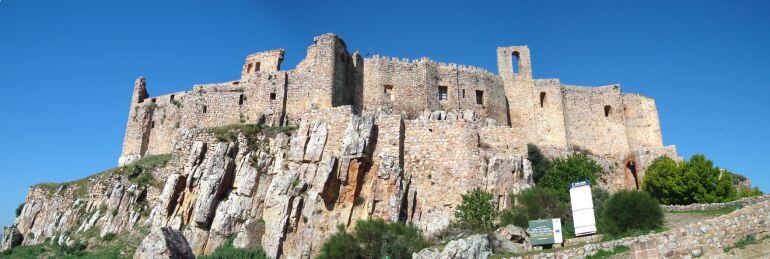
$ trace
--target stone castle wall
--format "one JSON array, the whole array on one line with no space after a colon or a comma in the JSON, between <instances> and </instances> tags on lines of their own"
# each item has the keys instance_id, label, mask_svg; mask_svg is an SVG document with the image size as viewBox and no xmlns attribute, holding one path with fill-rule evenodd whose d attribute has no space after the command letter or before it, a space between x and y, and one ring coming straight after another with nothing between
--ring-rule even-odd
<instances>
[{"instance_id":1,"label":"stone castle wall","mask_svg":"<svg viewBox=\"0 0 770 259\"><path fill-rule=\"evenodd\" d=\"M411 60L375 56L363 59L357 52L350 54L344 41L331 33L314 37L314 43L308 47L306 57L292 70L280 70L285 50L278 49L252 54L245 59L240 80L215 84L195 85L192 90L149 98L144 78L138 79L135 86L120 165L145 155L168 153L184 129L217 127L231 124L264 122L270 125L296 125L307 116L331 122L356 114L400 115L406 132L427 143L417 148L438 149L448 141L461 146L475 140L478 145L469 147L468 151L478 155L489 149L521 155L526 143L533 143L543 148L548 155L562 157L575 149L586 150L607 161L606 169L619 177L612 186L636 186L651 157L668 156L676 157L676 148L663 146L655 100L636 94L622 94L619 85L588 87L565 85L557 79L533 79L530 51L527 46L498 47L498 75L477 67L436 62L426 58ZM455 132L446 135L430 134L409 130L424 123L435 124L436 130L447 129ZM474 164L466 170L478 171L477 162L465 161ZM439 156L437 162L449 161L452 156ZM475 124L466 127L463 123Z\"/></svg>"}]
</instances>

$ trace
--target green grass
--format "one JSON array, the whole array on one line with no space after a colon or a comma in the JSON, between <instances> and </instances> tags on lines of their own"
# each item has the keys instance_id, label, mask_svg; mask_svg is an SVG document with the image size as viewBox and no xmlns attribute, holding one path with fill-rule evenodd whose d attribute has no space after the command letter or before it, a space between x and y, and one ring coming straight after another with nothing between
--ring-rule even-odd
<instances>
[{"instance_id":1,"label":"green grass","mask_svg":"<svg viewBox=\"0 0 770 259\"><path fill-rule=\"evenodd\" d=\"M248 146L250 150L258 150L261 144L258 137L263 136L272 137L279 133L290 134L298 128L294 126L278 127L267 126L259 124L233 124L219 127L209 128L208 131L214 135L219 142L235 142L237 139L237 133L240 132L246 137Z\"/></svg>"},{"instance_id":2,"label":"green grass","mask_svg":"<svg viewBox=\"0 0 770 259\"><path fill-rule=\"evenodd\" d=\"M631 250L629 247L621 245L615 247L611 250L600 250L596 253L594 255L588 256L587 255L586 259L601 258L605 258L616 255L630 252Z\"/></svg>"},{"instance_id":3,"label":"green grass","mask_svg":"<svg viewBox=\"0 0 770 259\"><path fill-rule=\"evenodd\" d=\"M753 244L757 244L759 240L753 235L749 235L735 243L733 246L725 247L723 252L727 253L734 249L742 249L749 245Z\"/></svg>"},{"instance_id":4,"label":"green grass","mask_svg":"<svg viewBox=\"0 0 770 259\"><path fill-rule=\"evenodd\" d=\"M667 211L664 213L681 214L697 214L705 216L712 216L714 217L724 215L739 209L742 207L740 206L731 206L722 208L719 209L705 210L677 211Z\"/></svg>"},{"instance_id":5,"label":"green grass","mask_svg":"<svg viewBox=\"0 0 770 259\"><path fill-rule=\"evenodd\" d=\"M667 229L663 227L659 227L659 228L652 230L648 230L644 231L640 230L630 230L619 234L601 233L605 236L603 236L603 241L608 241L622 239L622 238L638 236L645 235L653 233L658 233L666 231Z\"/></svg>"},{"instance_id":6,"label":"green grass","mask_svg":"<svg viewBox=\"0 0 770 259\"><path fill-rule=\"evenodd\" d=\"M145 187L150 186L161 188L162 183L155 180L151 173L153 169L164 167L171 158L171 154L156 155L146 156L130 164L100 172L78 180L61 183L43 183L32 186L45 190L51 194L60 188L67 189L72 186L75 197L82 197L88 194L88 188L91 184L90 180L104 175L113 174L126 175L132 183Z\"/></svg>"},{"instance_id":7,"label":"green grass","mask_svg":"<svg viewBox=\"0 0 770 259\"><path fill-rule=\"evenodd\" d=\"M20 246L0 253L0 259L9 258L75 258L86 259L117 258L131 258L143 238L147 233L142 226L137 226L137 230L133 233L108 234L103 238L99 238L99 228L93 228L86 232L73 236L77 241L71 246L46 243L28 246ZM87 246L78 240L91 240L91 245Z\"/></svg>"}]
</instances>

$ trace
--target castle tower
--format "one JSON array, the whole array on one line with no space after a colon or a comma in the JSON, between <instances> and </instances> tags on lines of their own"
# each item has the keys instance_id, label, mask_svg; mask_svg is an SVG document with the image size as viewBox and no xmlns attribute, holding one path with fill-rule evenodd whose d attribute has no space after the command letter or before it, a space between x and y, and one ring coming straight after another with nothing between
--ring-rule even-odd
<instances>
[{"instance_id":1,"label":"castle tower","mask_svg":"<svg viewBox=\"0 0 770 259\"><path fill-rule=\"evenodd\" d=\"M144 108L144 102L148 95L146 87L146 81L144 77L140 76L135 81L126 129L121 156L118 163L122 166L130 163L141 157L146 151L149 138L149 133L153 110Z\"/></svg>"},{"instance_id":2,"label":"castle tower","mask_svg":"<svg viewBox=\"0 0 770 259\"><path fill-rule=\"evenodd\" d=\"M531 129L534 122L533 109L535 99L530 56L530 52L527 46L511 46L507 47L497 47L498 73L503 80L506 98L508 102L510 121L511 126L521 128L527 135L527 141L535 140L535 131Z\"/></svg>"}]
</instances>

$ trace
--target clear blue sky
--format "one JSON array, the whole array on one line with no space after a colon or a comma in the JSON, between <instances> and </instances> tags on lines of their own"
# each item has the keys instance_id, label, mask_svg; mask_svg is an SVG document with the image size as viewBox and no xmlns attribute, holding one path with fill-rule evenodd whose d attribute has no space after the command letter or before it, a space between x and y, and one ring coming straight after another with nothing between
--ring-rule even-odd
<instances>
[{"instance_id":1,"label":"clear blue sky","mask_svg":"<svg viewBox=\"0 0 770 259\"><path fill-rule=\"evenodd\" d=\"M508 1L496 3L440 1L436 3L381 1L379 5L322 1L292 4L262 3L252 1L66 1L1 0L0 9L0 134L4 138L0 153L0 224L12 224L14 208L24 200L28 186L45 181L61 182L77 179L115 166L120 153L134 78L146 75L151 96L189 89L193 84L237 80L247 54L275 48L286 48L285 68L294 68L315 35L333 31L344 38L350 51L411 58L428 57L440 61L480 66L496 72L495 47L528 44L532 52L534 76L538 78L560 78L564 83L580 85L621 84L624 91L641 93L657 99L665 144L676 144L684 157L703 152L717 164L750 177L763 191L770 191L770 181L765 164L770 135L770 108L770 1L574 1Z\"/></svg>"}]
</instances>

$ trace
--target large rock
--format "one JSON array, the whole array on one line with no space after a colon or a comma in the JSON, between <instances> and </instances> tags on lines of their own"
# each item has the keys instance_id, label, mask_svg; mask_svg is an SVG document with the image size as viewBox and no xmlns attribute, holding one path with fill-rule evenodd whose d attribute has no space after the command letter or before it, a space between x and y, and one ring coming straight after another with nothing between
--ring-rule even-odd
<instances>
[{"instance_id":1,"label":"large rock","mask_svg":"<svg viewBox=\"0 0 770 259\"><path fill-rule=\"evenodd\" d=\"M15 226L5 227L3 229L2 243L0 243L0 251L4 251L20 245L23 241L23 237Z\"/></svg>"},{"instance_id":2,"label":"large rock","mask_svg":"<svg viewBox=\"0 0 770 259\"><path fill-rule=\"evenodd\" d=\"M168 227L161 228L155 228L143 239L134 256L134 259L145 259L170 258L179 259L177 258L191 259L195 257L187 241L181 233Z\"/></svg>"},{"instance_id":3,"label":"large rock","mask_svg":"<svg viewBox=\"0 0 770 259\"><path fill-rule=\"evenodd\" d=\"M445 259L485 259L492 255L486 235L474 235L467 238L453 241L450 242L440 251L434 248L428 248L424 249L418 253L415 253L411 256L415 259L432 259L436 258Z\"/></svg>"},{"instance_id":4,"label":"large rock","mask_svg":"<svg viewBox=\"0 0 770 259\"><path fill-rule=\"evenodd\" d=\"M528 234L525 230L514 225L507 225L509 226L498 228L492 235L492 244L493 250L497 253L504 253L521 252L528 251L531 247Z\"/></svg>"}]
</instances>

